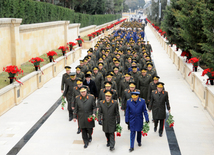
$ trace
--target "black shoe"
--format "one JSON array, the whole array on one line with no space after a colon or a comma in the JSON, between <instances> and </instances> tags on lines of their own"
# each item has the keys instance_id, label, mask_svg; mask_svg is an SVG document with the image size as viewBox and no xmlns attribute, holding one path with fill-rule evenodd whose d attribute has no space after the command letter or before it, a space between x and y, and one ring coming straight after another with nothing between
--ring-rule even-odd
<instances>
[{"instance_id":1,"label":"black shoe","mask_svg":"<svg viewBox=\"0 0 214 155\"><path fill-rule=\"evenodd\" d=\"M158 131L157 130L157 128L154 128L154 132Z\"/></svg>"},{"instance_id":2,"label":"black shoe","mask_svg":"<svg viewBox=\"0 0 214 155\"><path fill-rule=\"evenodd\" d=\"M81 129L79 127L77 133L78 134L82 133L81 132Z\"/></svg>"},{"instance_id":3,"label":"black shoe","mask_svg":"<svg viewBox=\"0 0 214 155\"><path fill-rule=\"evenodd\" d=\"M141 147L143 145L140 143L138 143L138 146Z\"/></svg>"},{"instance_id":4,"label":"black shoe","mask_svg":"<svg viewBox=\"0 0 214 155\"><path fill-rule=\"evenodd\" d=\"M110 147L110 151L112 151L116 149L114 147Z\"/></svg>"},{"instance_id":5,"label":"black shoe","mask_svg":"<svg viewBox=\"0 0 214 155\"><path fill-rule=\"evenodd\" d=\"M71 117L69 117L69 121L72 121L73 118Z\"/></svg>"},{"instance_id":6,"label":"black shoe","mask_svg":"<svg viewBox=\"0 0 214 155\"><path fill-rule=\"evenodd\" d=\"M87 148L88 146L87 142L84 146L84 148Z\"/></svg>"},{"instance_id":7,"label":"black shoe","mask_svg":"<svg viewBox=\"0 0 214 155\"><path fill-rule=\"evenodd\" d=\"M134 148L130 148L129 151L130 152L134 151Z\"/></svg>"},{"instance_id":8,"label":"black shoe","mask_svg":"<svg viewBox=\"0 0 214 155\"><path fill-rule=\"evenodd\" d=\"M93 141L92 140L92 138L89 138L89 142Z\"/></svg>"},{"instance_id":9,"label":"black shoe","mask_svg":"<svg viewBox=\"0 0 214 155\"><path fill-rule=\"evenodd\" d=\"M162 133L159 133L159 137L162 137Z\"/></svg>"},{"instance_id":10,"label":"black shoe","mask_svg":"<svg viewBox=\"0 0 214 155\"><path fill-rule=\"evenodd\" d=\"M109 147L110 145L111 144L107 142L106 146Z\"/></svg>"}]
</instances>

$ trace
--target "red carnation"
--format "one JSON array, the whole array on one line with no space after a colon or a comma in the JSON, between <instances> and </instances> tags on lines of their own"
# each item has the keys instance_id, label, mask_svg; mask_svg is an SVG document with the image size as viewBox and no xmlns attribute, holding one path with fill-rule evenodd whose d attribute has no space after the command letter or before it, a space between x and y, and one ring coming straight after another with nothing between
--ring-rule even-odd
<instances>
[{"instance_id":1,"label":"red carnation","mask_svg":"<svg viewBox=\"0 0 214 155\"><path fill-rule=\"evenodd\" d=\"M120 138L121 134L120 132L119 132L117 132L117 136L119 136Z\"/></svg>"},{"instance_id":2,"label":"red carnation","mask_svg":"<svg viewBox=\"0 0 214 155\"><path fill-rule=\"evenodd\" d=\"M188 63L193 63L193 64L198 62L200 60L198 58L194 57L190 59L189 59Z\"/></svg>"},{"instance_id":3,"label":"red carnation","mask_svg":"<svg viewBox=\"0 0 214 155\"><path fill-rule=\"evenodd\" d=\"M202 76L206 75L207 73L211 72L210 68L205 69L202 73Z\"/></svg>"}]
</instances>

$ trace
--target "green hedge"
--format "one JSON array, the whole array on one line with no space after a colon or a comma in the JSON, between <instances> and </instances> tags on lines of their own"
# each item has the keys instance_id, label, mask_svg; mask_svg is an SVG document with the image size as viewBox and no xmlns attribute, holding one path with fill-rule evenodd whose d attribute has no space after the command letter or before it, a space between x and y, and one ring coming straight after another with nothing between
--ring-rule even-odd
<instances>
[{"instance_id":1,"label":"green hedge","mask_svg":"<svg viewBox=\"0 0 214 155\"><path fill-rule=\"evenodd\" d=\"M40 23L45 22L54 21L65 20L69 20L71 24L72 23L81 23L81 27L83 27L91 25L100 25L110 21L115 20L122 17L121 16L120 14L116 14L96 15L92 15L79 13L75 13L73 10L58 6L50 4L50 3L39 2L30 0L1 0L0 3L0 18L21 18L23 19L22 24Z\"/></svg>"}]
</instances>

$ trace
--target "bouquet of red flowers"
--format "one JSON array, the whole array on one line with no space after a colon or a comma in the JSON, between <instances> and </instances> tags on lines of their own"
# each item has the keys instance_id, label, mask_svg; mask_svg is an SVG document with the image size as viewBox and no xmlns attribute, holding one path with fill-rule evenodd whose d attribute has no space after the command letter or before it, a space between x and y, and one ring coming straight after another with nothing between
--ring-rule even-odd
<instances>
[{"instance_id":1,"label":"bouquet of red flowers","mask_svg":"<svg viewBox=\"0 0 214 155\"><path fill-rule=\"evenodd\" d=\"M94 39L94 35L90 34L86 35L89 37L89 41L91 41L92 36Z\"/></svg>"},{"instance_id":2,"label":"bouquet of red flowers","mask_svg":"<svg viewBox=\"0 0 214 155\"><path fill-rule=\"evenodd\" d=\"M49 57L51 63L53 59L53 62L55 62L53 56L57 55L58 54L54 51L49 51L47 54L48 58Z\"/></svg>"},{"instance_id":3,"label":"bouquet of red flowers","mask_svg":"<svg viewBox=\"0 0 214 155\"><path fill-rule=\"evenodd\" d=\"M194 57L190 59L189 59L188 63L192 63L193 65L193 71L197 72L198 64L199 59L195 57ZM187 75L189 76L190 75L192 71Z\"/></svg>"},{"instance_id":4,"label":"bouquet of red flowers","mask_svg":"<svg viewBox=\"0 0 214 155\"><path fill-rule=\"evenodd\" d=\"M82 47L82 42L83 42L85 41L81 38L80 37L80 36L76 39L79 45L79 47Z\"/></svg>"},{"instance_id":5,"label":"bouquet of red flowers","mask_svg":"<svg viewBox=\"0 0 214 155\"><path fill-rule=\"evenodd\" d=\"M119 136L121 136L122 128L119 123L118 125L117 123L116 128L117 136L121 137Z\"/></svg>"},{"instance_id":6,"label":"bouquet of red flowers","mask_svg":"<svg viewBox=\"0 0 214 155\"><path fill-rule=\"evenodd\" d=\"M39 57L34 57L36 58L32 58L28 61L34 64L36 72L37 70L38 72L38 67L40 70L40 62L41 62L45 61L43 59Z\"/></svg>"},{"instance_id":7,"label":"bouquet of red flowers","mask_svg":"<svg viewBox=\"0 0 214 155\"><path fill-rule=\"evenodd\" d=\"M145 122L143 126L143 128L141 132L143 136L147 136L148 131L150 130L149 123L147 123Z\"/></svg>"},{"instance_id":8,"label":"bouquet of red flowers","mask_svg":"<svg viewBox=\"0 0 214 155\"><path fill-rule=\"evenodd\" d=\"M61 100L62 98L61 108L63 111L66 103L66 102L64 97L62 95Z\"/></svg>"},{"instance_id":9,"label":"bouquet of red flowers","mask_svg":"<svg viewBox=\"0 0 214 155\"><path fill-rule=\"evenodd\" d=\"M207 85L209 80L210 80L210 84L213 85L214 75L214 71L212 71L213 69L208 68L206 69L202 72L202 76L206 75L210 78L208 78L206 83Z\"/></svg>"},{"instance_id":10,"label":"bouquet of red flowers","mask_svg":"<svg viewBox=\"0 0 214 155\"><path fill-rule=\"evenodd\" d=\"M8 79L9 78L10 79L10 83L14 82L13 81L14 78L17 82L22 84L20 81L16 80L15 74L17 77L19 73L20 75L22 73L23 76L23 70L19 69L18 67L14 65L9 65L11 66L6 66L6 69L4 66L3 71L4 71L8 73L9 75Z\"/></svg>"},{"instance_id":11,"label":"bouquet of red flowers","mask_svg":"<svg viewBox=\"0 0 214 155\"><path fill-rule=\"evenodd\" d=\"M96 116L91 115L87 118L88 122L90 122L96 120L98 120Z\"/></svg>"},{"instance_id":12,"label":"bouquet of red flowers","mask_svg":"<svg viewBox=\"0 0 214 155\"><path fill-rule=\"evenodd\" d=\"M162 33L162 30L160 28L158 32L161 33Z\"/></svg>"},{"instance_id":13,"label":"bouquet of red flowers","mask_svg":"<svg viewBox=\"0 0 214 155\"><path fill-rule=\"evenodd\" d=\"M170 112L169 115L169 116L166 122L169 124L169 127L173 127L174 126L174 122L173 117Z\"/></svg>"},{"instance_id":14,"label":"bouquet of red flowers","mask_svg":"<svg viewBox=\"0 0 214 155\"><path fill-rule=\"evenodd\" d=\"M95 32L92 33L93 37L94 39L97 34L96 32Z\"/></svg>"},{"instance_id":15,"label":"bouquet of red flowers","mask_svg":"<svg viewBox=\"0 0 214 155\"><path fill-rule=\"evenodd\" d=\"M58 49L62 50L63 55L63 57L68 49L69 51L68 47L64 46L60 46Z\"/></svg>"},{"instance_id":16,"label":"bouquet of red flowers","mask_svg":"<svg viewBox=\"0 0 214 155\"><path fill-rule=\"evenodd\" d=\"M105 29L106 28L101 28L103 29L99 29L104 33Z\"/></svg>"},{"instance_id":17,"label":"bouquet of red flowers","mask_svg":"<svg viewBox=\"0 0 214 155\"><path fill-rule=\"evenodd\" d=\"M161 34L161 36L164 36L165 38L166 32L164 30Z\"/></svg>"},{"instance_id":18,"label":"bouquet of red flowers","mask_svg":"<svg viewBox=\"0 0 214 155\"><path fill-rule=\"evenodd\" d=\"M73 49L73 46L77 45L75 44L77 43L71 42L66 43L70 46L70 51L74 50Z\"/></svg>"}]
</instances>

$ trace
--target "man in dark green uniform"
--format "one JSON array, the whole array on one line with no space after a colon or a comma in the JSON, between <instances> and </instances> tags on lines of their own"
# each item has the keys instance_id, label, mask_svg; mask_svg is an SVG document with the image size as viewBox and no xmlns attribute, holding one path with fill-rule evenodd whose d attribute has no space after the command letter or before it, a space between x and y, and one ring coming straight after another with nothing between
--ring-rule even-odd
<instances>
[{"instance_id":1,"label":"man in dark green uniform","mask_svg":"<svg viewBox=\"0 0 214 155\"><path fill-rule=\"evenodd\" d=\"M118 97L122 97L118 95L120 94L119 93L120 83L123 77L123 75L120 71L119 73L119 68L116 66L113 67L114 72L115 82L117 83L117 87Z\"/></svg>"},{"instance_id":2,"label":"man in dark green uniform","mask_svg":"<svg viewBox=\"0 0 214 155\"><path fill-rule=\"evenodd\" d=\"M67 85L67 80L71 79L70 78L69 73L70 75L71 70L70 72L71 68L70 66L65 66L66 72L67 73L64 73L62 77L61 87L61 91L63 94L66 83Z\"/></svg>"},{"instance_id":3,"label":"man in dark green uniform","mask_svg":"<svg viewBox=\"0 0 214 155\"><path fill-rule=\"evenodd\" d=\"M98 72L102 73L103 77L104 80L107 74L107 70L104 68L103 67L104 64L101 62L99 62L98 65Z\"/></svg>"},{"instance_id":4,"label":"man in dark green uniform","mask_svg":"<svg viewBox=\"0 0 214 155\"><path fill-rule=\"evenodd\" d=\"M157 83L159 82L159 78L161 77L158 76L156 76L154 77L152 82L150 82L148 89L148 98L147 96L148 104L151 100L151 94L153 90L157 90Z\"/></svg>"},{"instance_id":5,"label":"man in dark green uniform","mask_svg":"<svg viewBox=\"0 0 214 155\"><path fill-rule=\"evenodd\" d=\"M84 80L85 76L85 75L82 71L81 73L81 68L82 67L78 66L76 68L76 78L79 78L83 80L84 82L85 78Z\"/></svg>"},{"instance_id":6,"label":"man in dark green uniform","mask_svg":"<svg viewBox=\"0 0 214 155\"><path fill-rule=\"evenodd\" d=\"M81 73L82 72L85 74L88 69L84 64L84 60L80 60Z\"/></svg>"},{"instance_id":7,"label":"man in dark green uniform","mask_svg":"<svg viewBox=\"0 0 214 155\"><path fill-rule=\"evenodd\" d=\"M75 105L75 100L76 96L80 95L80 89L83 85L83 81L81 79L77 79L76 82L77 86L73 87L73 91L71 101L72 108L74 111ZM80 127L78 126L77 134L79 134L81 131ZM87 90L87 92L89 92L89 88L90 87L86 86Z\"/></svg>"},{"instance_id":8,"label":"man in dark green uniform","mask_svg":"<svg viewBox=\"0 0 214 155\"><path fill-rule=\"evenodd\" d=\"M154 131L156 132L158 124L159 123L160 123L159 128L159 136L162 137L163 130L164 124L164 119L166 119L166 107L169 112L170 112L170 106L168 96L168 92L163 90L163 87L164 83L160 82L158 82L157 85L157 90L153 90L151 96L151 101L150 101L148 109L149 109L149 112L152 110L153 117L155 125L154 127Z\"/></svg>"},{"instance_id":9,"label":"man in dark green uniform","mask_svg":"<svg viewBox=\"0 0 214 155\"><path fill-rule=\"evenodd\" d=\"M148 94L148 89L149 85L152 80L151 75L148 75L147 73L147 69L145 68L143 68L141 72L143 73L138 77L137 83L137 87L140 91L140 97L144 99L145 99L147 106L148 108L148 102L147 98Z\"/></svg>"},{"instance_id":10,"label":"man in dark green uniform","mask_svg":"<svg viewBox=\"0 0 214 155\"><path fill-rule=\"evenodd\" d=\"M100 92L102 81L103 83L103 76L101 72L98 72L98 67L94 67L93 69L92 78L94 78L94 81L96 85L97 91L97 95L98 97Z\"/></svg>"},{"instance_id":11,"label":"man in dark green uniform","mask_svg":"<svg viewBox=\"0 0 214 155\"><path fill-rule=\"evenodd\" d=\"M112 73L108 73L106 77L107 80L105 80L112 83L112 84L111 88L115 90L117 90L117 85L115 81L113 79L113 74ZM103 82L102 87L103 89L105 87Z\"/></svg>"},{"instance_id":12,"label":"man in dark green uniform","mask_svg":"<svg viewBox=\"0 0 214 155\"><path fill-rule=\"evenodd\" d=\"M93 127L95 127L95 124L93 120L90 122L87 121L88 117L91 115L93 115L95 118L96 111L96 107L95 98L93 95L89 94L87 94L87 88L84 86L83 85L80 89L80 95L75 98L75 102L74 117L74 122L76 122L77 116L78 114L78 120L79 126L82 131L82 138L84 142L84 148L87 148L89 144L92 140L92 135Z\"/></svg>"},{"instance_id":13,"label":"man in dark green uniform","mask_svg":"<svg viewBox=\"0 0 214 155\"><path fill-rule=\"evenodd\" d=\"M118 97L117 92L117 91L111 88L112 84L111 82L105 81L104 86L105 84L105 88L101 89L100 92L98 100L98 102L97 106L99 109L99 105L100 101L105 99L105 91L108 90L112 92L112 99L117 100Z\"/></svg>"},{"instance_id":14,"label":"man in dark green uniform","mask_svg":"<svg viewBox=\"0 0 214 155\"><path fill-rule=\"evenodd\" d=\"M114 133L116 130L116 125L119 124L120 124L120 118L119 109L117 101L112 99L112 92L107 90L106 92L105 90L105 100L100 101L100 106L98 114L98 118L99 124L103 126L103 130L107 139L107 147L111 146L110 147L110 151L112 151L114 150L115 142L115 137Z\"/></svg>"},{"instance_id":15,"label":"man in dark green uniform","mask_svg":"<svg viewBox=\"0 0 214 155\"><path fill-rule=\"evenodd\" d=\"M133 81L129 83L129 89L125 89L122 97L122 105L121 109L124 110L124 115L125 113L127 100L131 98L131 93L134 92L140 92L140 90L136 89L136 86L135 81L134 83Z\"/></svg>"},{"instance_id":16,"label":"man in dark green uniform","mask_svg":"<svg viewBox=\"0 0 214 155\"><path fill-rule=\"evenodd\" d=\"M147 69L147 74L150 74L152 77L153 78L157 75L156 70L157 69L153 68L153 64L151 63L147 63L147 67L148 71Z\"/></svg>"},{"instance_id":17,"label":"man in dark green uniform","mask_svg":"<svg viewBox=\"0 0 214 155\"><path fill-rule=\"evenodd\" d=\"M65 90L63 94L63 97L66 97L67 95L67 100L68 104L67 108L69 112L69 120L70 122L73 118L73 111L71 103L71 100L73 92L73 87L76 86L76 75L75 77L76 72L70 72L69 77L70 75L70 79L69 79L65 88Z\"/></svg>"},{"instance_id":18,"label":"man in dark green uniform","mask_svg":"<svg viewBox=\"0 0 214 155\"><path fill-rule=\"evenodd\" d=\"M137 66L132 66L131 69L132 67L132 71L130 73L133 78L135 83L137 84L138 80L138 78L140 75L140 71L137 71ZM138 88L138 87L137 86L137 88Z\"/></svg>"}]
</instances>

